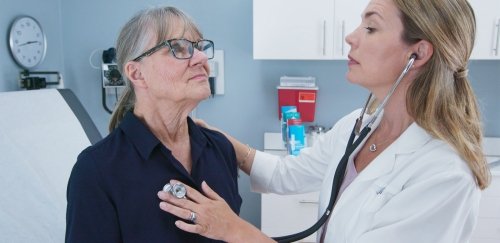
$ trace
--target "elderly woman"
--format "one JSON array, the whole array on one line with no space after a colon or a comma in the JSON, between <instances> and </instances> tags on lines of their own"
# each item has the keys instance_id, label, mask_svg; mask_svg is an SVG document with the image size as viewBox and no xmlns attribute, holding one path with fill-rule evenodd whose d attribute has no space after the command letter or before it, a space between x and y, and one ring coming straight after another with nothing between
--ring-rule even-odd
<instances>
[{"instance_id":1,"label":"elderly woman","mask_svg":"<svg viewBox=\"0 0 500 243\"><path fill-rule=\"evenodd\" d=\"M240 167L251 176L252 187L255 191L288 194L320 190L319 213L324 224L318 234L318 242L383 243L464 243L470 240L478 214L480 191L488 186L490 177L481 146L482 132L477 102L467 77L467 64L474 45L475 23L473 10L466 0L371 0L362 15L362 24L345 38L350 47L347 80L368 89L375 98L371 104L386 103L378 109L384 113L357 110L338 121L332 129L310 148L302 150L299 156L281 158L251 149L236 140L232 140L239 158L247 158L240 161ZM191 210L198 213L198 219L195 224L178 221L177 226L183 230L230 242L271 242L272 240L235 215L221 198L204 183L203 187L205 196L189 188L187 194L192 201L178 199L159 191L159 197L165 201L159 205L162 209L185 219ZM358 121L364 129L356 137L353 127ZM287 236L284 242L298 240Z\"/></svg>"},{"instance_id":2,"label":"elderly woman","mask_svg":"<svg viewBox=\"0 0 500 243\"><path fill-rule=\"evenodd\" d=\"M237 183L237 158L232 144L220 133L196 125L188 115L199 103L211 95L208 80L209 68L207 61L214 57L214 45L212 41L203 39L202 34L192 20L182 12L170 6L141 11L126 23L117 39L117 57L119 69L128 85L111 119L109 135L97 144L86 149L80 154L71 174L68 186L67 227L66 242L217 242L196 234L187 233L175 227L174 222L179 219L158 209L159 201L155 194L173 179L181 180L193 188L200 188L202 181L208 182L221 197L228 202L233 212L238 214L241 204ZM193 213L190 218L194 223L197 216Z\"/></svg>"}]
</instances>

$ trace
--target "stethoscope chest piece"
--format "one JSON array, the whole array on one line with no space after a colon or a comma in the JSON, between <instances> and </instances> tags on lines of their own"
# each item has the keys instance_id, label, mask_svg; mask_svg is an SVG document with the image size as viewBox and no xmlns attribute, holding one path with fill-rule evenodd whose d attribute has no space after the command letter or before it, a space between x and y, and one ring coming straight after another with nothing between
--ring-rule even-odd
<instances>
[{"instance_id":1,"label":"stethoscope chest piece","mask_svg":"<svg viewBox=\"0 0 500 243\"><path fill-rule=\"evenodd\" d=\"M177 198L181 199L182 198L186 198L186 192L187 194L186 188L183 184L179 183L177 183L173 185L169 183L168 183L163 187L163 191L165 192L169 192L170 193Z\"/></svg>"}]
</instances>

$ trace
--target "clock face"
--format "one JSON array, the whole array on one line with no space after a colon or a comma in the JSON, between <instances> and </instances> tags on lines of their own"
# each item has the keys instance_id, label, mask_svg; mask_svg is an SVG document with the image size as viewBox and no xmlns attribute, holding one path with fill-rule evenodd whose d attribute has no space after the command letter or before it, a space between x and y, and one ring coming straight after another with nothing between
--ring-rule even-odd
<instances>
[{"instance_id":1,"label":"clock face","mask_svg":"<svg viewBox=\"0 0 500 243\"><path fill-rule=\"evenodd\" d=\"M11 53L17 63L22 67L26 69L32 68L39 64L44 59L46 51L46 39L40 24L33 18L28 16L23 16L15 19L11 26L9 40Z\"/></svg>"}]
</instances>

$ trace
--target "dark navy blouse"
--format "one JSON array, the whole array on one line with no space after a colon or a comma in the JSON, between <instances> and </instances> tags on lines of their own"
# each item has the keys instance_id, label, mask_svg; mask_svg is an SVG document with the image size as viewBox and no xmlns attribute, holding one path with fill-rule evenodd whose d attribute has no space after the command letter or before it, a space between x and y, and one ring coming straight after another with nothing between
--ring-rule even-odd
<instances>
[{"instance_id":1,"label":"dark navy blouse","mask_svg":"<svg viewBox=\"0 0 500 243\"><path fill-rule=\"evenodd\" d=\"M170 179L177 179L200 191L203 180L222 197L237 214L240 210L241 202L237 184L238 170L234 148L224 135L218 132L199 127L188 117L188 122L193 166L191 176L171 153L132 112L128 112L119 127L98 143L86 149L79 155L70 177L67 190L67 217L66 242L103 242L107 243L120 242L144 242L148 243L161 242L218 242L198 235L185 232L177 228L174 223L178 218L160 209L157 194Z\"/></svg>"}]
</instances>

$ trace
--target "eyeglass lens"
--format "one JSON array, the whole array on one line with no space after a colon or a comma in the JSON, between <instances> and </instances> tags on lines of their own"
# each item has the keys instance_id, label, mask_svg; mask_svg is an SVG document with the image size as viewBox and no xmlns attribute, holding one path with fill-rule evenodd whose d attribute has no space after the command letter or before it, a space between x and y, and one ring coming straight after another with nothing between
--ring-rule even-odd
<instances>
[{"instance_id":1,"label":"eyeglass lens","mask_svg":"<svg viewBox=\"0 0 500 243\"><path fill-rule=\"evenodd\" d=\"M202 52L211 60L214 56L214 47L213 42L206 40L201 40L197 42L194 43L187 40L181 39L177 39L179 40L171 40L170 43L169 43L175 57L181 59L187 59L191 58L194 52L194 51L193 47Z\"/></svg>"}]
</instances>

